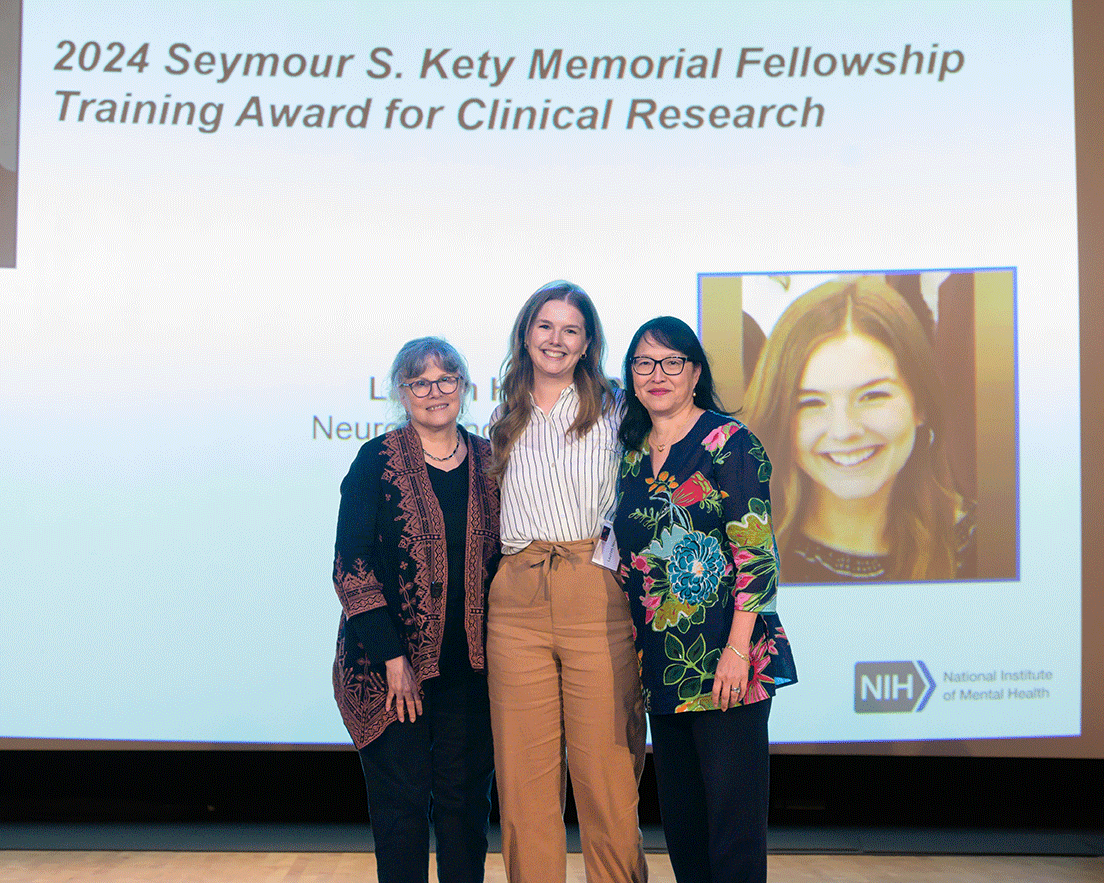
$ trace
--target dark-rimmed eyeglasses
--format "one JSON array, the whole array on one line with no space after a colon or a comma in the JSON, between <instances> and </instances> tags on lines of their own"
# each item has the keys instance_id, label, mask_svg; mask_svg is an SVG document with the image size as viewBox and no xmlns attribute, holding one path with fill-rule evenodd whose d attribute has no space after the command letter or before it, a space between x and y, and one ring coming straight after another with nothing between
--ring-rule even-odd
<instances>
[{"instance_id":1,"label":"dark-rimmed eyeglasses","mask_svg":"<svg viewBox=\"0 0 1104 883\"><path fill-rule=\"evenodd\" d=\"M678 356L673 356L658 360L647 357L635 357L630 360L632 370L636 375L647 376L653 374L656 364L660 366L663 373L668 376L678 376L683 372L686 362L691 361L688 357Z\"/></svg>"},{"instance_id":2,"label":"dark-rimmed eyeglasses","mask_svg":"<svg viewBox=\"0 0 1104 883\"><path fill-rule=\"evenodd\" d=\"M400 387L405 388L414 396L418 398L423 398L429 395L433 386L437 387L438 393L442 395L450 395L457 390L459 383L459 377L447 375L432 381L420 379L399 384Z\"/></svg>"}]
</instances>

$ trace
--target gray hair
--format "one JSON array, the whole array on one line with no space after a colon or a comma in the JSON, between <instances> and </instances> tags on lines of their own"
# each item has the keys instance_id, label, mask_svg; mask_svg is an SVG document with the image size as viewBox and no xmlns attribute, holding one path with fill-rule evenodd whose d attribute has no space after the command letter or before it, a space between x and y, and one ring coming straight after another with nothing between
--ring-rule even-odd
<instances>
[{"instance_id":1,"label":"gray hair","mask_svg":"<svg viewBox=\"0 0 1104 883\"><path fill-rule=\"evenodd\" d=\"M400 384L421 375L431 363L437 363L445 372L457 375L461 381L459 389L461 396L463 410L463 402L472 386L468 366L462 355L448 341L438 337L423 337L409 341L401 347L394 360L389 373L390 399L401 413L403 409L400 397Z\"/></svg>"}]
</instances>

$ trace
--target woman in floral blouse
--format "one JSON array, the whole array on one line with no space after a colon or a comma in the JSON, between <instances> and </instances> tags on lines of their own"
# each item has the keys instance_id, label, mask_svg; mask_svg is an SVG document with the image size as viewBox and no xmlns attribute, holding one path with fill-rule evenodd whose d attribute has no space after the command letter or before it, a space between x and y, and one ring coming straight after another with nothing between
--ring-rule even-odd
<instances>
[{"instance_id":1,"label":"woman in floral blouse","mask_svg":"<svg viewBox=\"0 0 1104 883\"><path fill-rule=\"evenodd\" d=\"M624 447L614 531L621 553L621 573L632 610L636 645L640 655L645 704L649 714L661 812L672 867L678 881L764 881L766 877L766 823L769 800L769 747L767 723L774 690L798 680L788 641L775 611L778 567L769 503L770 464L759 442L742 423L720 412L708 361L694 332L678 318L660 317L645 323L633 337L625 362L627 413L619 434Z\"/></svg>"}]
</instances>

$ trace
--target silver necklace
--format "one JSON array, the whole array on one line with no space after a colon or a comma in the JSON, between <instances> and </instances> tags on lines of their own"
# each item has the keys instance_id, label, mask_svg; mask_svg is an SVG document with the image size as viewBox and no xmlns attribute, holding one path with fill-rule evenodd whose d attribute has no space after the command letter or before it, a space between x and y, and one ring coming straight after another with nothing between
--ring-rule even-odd
<instances>
[{"instance_id":1,"label":"silver necklace","mask_svg":"<svg viewBox=\"0 0 1104 883\"><path fill-rule=\"evenodd\" d=\"M423 447L423 453L432 460L439 462L443 462L452 458L458 451L460 440L457 432L456 443L451 453L444 457L437 457L430 453Z\"/></svg>"}]
</instances>

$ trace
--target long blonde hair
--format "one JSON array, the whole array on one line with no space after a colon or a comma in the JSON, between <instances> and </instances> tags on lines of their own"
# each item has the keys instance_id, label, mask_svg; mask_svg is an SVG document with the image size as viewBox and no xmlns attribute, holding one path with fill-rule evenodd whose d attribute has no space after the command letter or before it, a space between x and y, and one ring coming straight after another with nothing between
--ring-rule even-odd
<instances>
[{"instance_id":1,"label":"long blonde hair","mask_svg":"<svg viewBox=\"0 0 1104 883\"><path fill-rule=\"evenodd\" d=\"M767 340L751 380L742 417L763 443L774 467L771 491L776 538L783 557L797 539L809 480L795 464L793 434L800 382L810 356L821 344L840 335L848 327L881 343L892 353L924 424L910 457L894 481L887 527L891 552L887 579L953 579L956 575L955 523L960 504L949 462L943 388L933 348L915 312L895 290L878 277L862 277L856 280L827 282L802 295L785 310Z\"/></svg>"},{"instance_id":2,"label":"long blonde hair","mask_svg":"<svg viewBox=\"0 0 1104 883\"><path fill-rule=\"evenodd\" d=\"M573 379L580 402L578 413L568 431L578 437L584 436L615 403L613 389L603 371L605 352L605 339L600 320L592 301L583 289L572 283L560 280L544 285L529 297L519 312L511 332L509 353L504 361L501 386L503 399L498 418L489 431L493 452L490 474L501 480L513 446L527 425L531 415L534 374L533 365L525 344L530 327L543 306L550 301L560 300L578 309L584 319L587 343L584 355L575 366Z\"/></svg>"}]
</instances>

